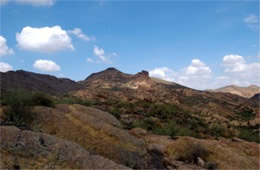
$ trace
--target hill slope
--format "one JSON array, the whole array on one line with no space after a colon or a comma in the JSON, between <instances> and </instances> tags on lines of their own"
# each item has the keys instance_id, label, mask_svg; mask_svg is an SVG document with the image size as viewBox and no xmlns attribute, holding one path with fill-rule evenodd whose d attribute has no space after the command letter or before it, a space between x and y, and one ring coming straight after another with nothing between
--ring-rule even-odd
<instances>
[{"instance_id":1,"label":"hill slope","mask_svg":"<svg viewBox=\"0 0 260 170\"><path fill-rule=\"evenodd\" d=\"M83 87L79 84L69 79L65 78L57 78L53 76L43 74L39 74L21 70L17 71L11 71L4 73L0 72L1 86L1 91L4 91L12 89L25 89L25 90L41 92L52 94L64 94L74 90L78 90L82 88Z\"/></svg>"},{"instance_id":2,"label":"hill slope","mask_svg":"<svg viewBox=\"0 0 260 170\"><path fill-rule=\"evenodd\" d=\"M238 95L243 97L250 98L254 96L255 94L260 93L260 87L256 86L257 85L253 85L246 87L241 87L233 85L229 85L231 86L227 86L217 89L213 90L209 90L207 91L218 92L229 93Z\"/></svg>"}]
</instances>

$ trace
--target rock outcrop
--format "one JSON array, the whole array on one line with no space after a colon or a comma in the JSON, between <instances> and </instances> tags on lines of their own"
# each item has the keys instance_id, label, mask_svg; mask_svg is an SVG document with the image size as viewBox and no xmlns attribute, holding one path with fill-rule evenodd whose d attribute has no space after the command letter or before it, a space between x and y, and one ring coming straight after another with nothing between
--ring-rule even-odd
<instances>
[{"instance_id":1,"label":"rock outcrop","mask_svg":"<svg viewBox=\"0 0 260 170\"><path fill-rule=\"evenodd\" d=\"M126 165L130 163L135 165L140 163L145 164L145 160L146 153L145 142L143 139L139 139L132 135L126 130L121 129L120 122L110 114L96 109L75 104L75 105L64 105L59 105L55 108L50 108L41 106L34 108L33 112L35 113L35 119L31 125L32 131L39 131L67 140L72 141L80 145L89 151L110 159L118 163Z\"/></svg>"},{"instance_id":2,"label":"rock outcrop","mask_svg":"<svg viewBox=\"0 0 260 170\"><path fill-rule=\"evenodd\" d=\"M21 130L15 127L7 126L1 126L0 129L1 143L0 141L1 150L0 169L129 169L122 165L117 164L112 161L96 155L88 151L76 143L65 140L49 135L43 133L39 133L33 132L26 130Z\"/></svg>"}]
</instances>

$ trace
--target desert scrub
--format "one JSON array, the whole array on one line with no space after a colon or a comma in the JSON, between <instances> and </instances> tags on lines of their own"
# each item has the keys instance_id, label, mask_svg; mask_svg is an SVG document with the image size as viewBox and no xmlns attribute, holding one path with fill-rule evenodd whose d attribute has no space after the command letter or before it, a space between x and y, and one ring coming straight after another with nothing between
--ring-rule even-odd
<instances>
[{"instance_id":1,"label":"desert scrub","mask_svg":"<svg viewBox=\"0 0 260 170\"><path fill-rule=\"evenodd\" d=\"M204 146L198 143L190 143L186 145L184 151L177 159L178 160L185 162L191 163L195 163L196 165L198 162L198 158L200 158L204 160L205 161L206 161L210 153L210 152L203 147Z\"/></svg>"},{"instance_id":2,"label":"desert scrub","mask_svg":"<svg viewBox=\"0 0 260 170\"><path fill-rule=\"evenodd\" d=\"M241 127L236 129L239 130L239 133L238 137L247 141L253 142L260 143L260 139L258 131L255 131L254 133L253 129L248 129L244 127L243 128Z\"/></svg>"},{"instance_id":3,"label":"desert scrub","mask_svg":"<svg viewBox=\"0 0 260 170\"><path fill-rule=\"evenodd\" d=\"M167 123L160 126L159 126L153 130L153 133L160 135L164 135L171 136L171 138L174 138L176 136L190 136L200 138L200 136L197 132L193 131L190 129L186 127L182 126L178 124L174 121L170 121L170 119Z\"/></svg>"},{"instance_id":4,"label":"desert scrub","mask_svg":"<svg viewBox=\"0 0 260 170\"><path fill-rule=\"evenodd\" d=\"M58 104L80 104L86 106L90 106L95 105L95 101L87 100L72 96L68 96L64 97L57 99L55 103Z\"/></svg>"},{"instance_id":5,"label":"desert scrub","mask_svg":"<svg viewBox=\"0 0 260 170\"><path fill-rule=\"evenodd\" d=\"M158 125L158 123L154 120L150 118L142 120L137 120L132 123L132 128L136 128L137 127L142 128L146 130L154 130Z\"/></svg>"},{"instance_id":6,"label":"desert scrub","mask_svg":"<svg viewBox=\"0 0 260 170\"><path fill-rule=\"evenodd\" d=\"M11 90L13 91L8 91L3 93L1 96L1 104L5 106L4 115L4 119L3 124L8 123L6 122L11 122L15 125L20 126L22 126L31 122L32 122L34 116L31 110L31 107L34 106L38 105L50 107L54 107L55 106L52 97L46 94L40 93L34 93L29 91L19 90Z\"/></svg>"},{"instance_id":7,"label":"desert scrub","mask_svg":"<svg viewBox=\"0 0 260 170\"><path fill-rule=\"evenodd\" d=\"M249 120L255 117L255 115L256 115L252 109L248 108L243 110L242 111L237 113L239 115L243 117L243 119L248 120Z\"/></svg>"}]
</instances>

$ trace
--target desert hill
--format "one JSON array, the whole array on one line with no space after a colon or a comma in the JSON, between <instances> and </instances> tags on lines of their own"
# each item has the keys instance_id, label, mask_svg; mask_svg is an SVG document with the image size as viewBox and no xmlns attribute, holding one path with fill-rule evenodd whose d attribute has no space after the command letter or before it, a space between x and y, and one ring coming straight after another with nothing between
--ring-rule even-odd
<instances>
[{"instance_id":1,"label":"desert hill","mask_svg":"<svg viewBox=\"0 0 260 170\"><path fill-rule=\"evenodd\" d=\"M254 96L255 94L260 93L260 87L259 87L255 85L251 85L247 87L241 87L234 85L229 85L231 86L227 86L213 90L209 90L207 91L218 92L229 93L238 95L243 97L250 98Z\"/></svg>"},{"instance_id":2,"label":"desert hill","mask_svg":"<svg viewBox=\"0 0 260 170\"><path fill-rule=\"evenodd\" d=\"M81 89L82 87L81 85L76 82L66 78L56 78L56 77L45 74L41 74L20 70L16 71L11 71L4 73L0 72L1 86L1 91L4 91L12 89L23 89L31 91L35 91L53 94L64 94L74 90Z\"/></svg>"}]
</instances>

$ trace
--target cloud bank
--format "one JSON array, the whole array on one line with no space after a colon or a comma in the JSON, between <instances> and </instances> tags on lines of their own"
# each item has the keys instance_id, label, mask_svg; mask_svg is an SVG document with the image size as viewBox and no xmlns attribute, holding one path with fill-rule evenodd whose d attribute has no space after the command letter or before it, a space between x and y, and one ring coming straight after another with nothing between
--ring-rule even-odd
<instances>
[{"instance_id":1,"label":"cloud bank","mask_svg":"<svg viewBox=\"0 0 260 170\"><path fill-rule=\"evenodd\" d=\"M260 85L260 62L247 63L244 57L239 55L229 54L231 55L225 55L222 60L222 64L224 68L222 75L214 76L212 71L210 67L203 62L198 59L192 59L191 64L176 72L168 67L164 67L156 68L150 71L149 72L150 76L160 78L169 81L173 81L188 87L199 89L217 88L228 85L233 84L241 86L246 86L254 84L256 85Z\"/></svg>"}]
</instances>

